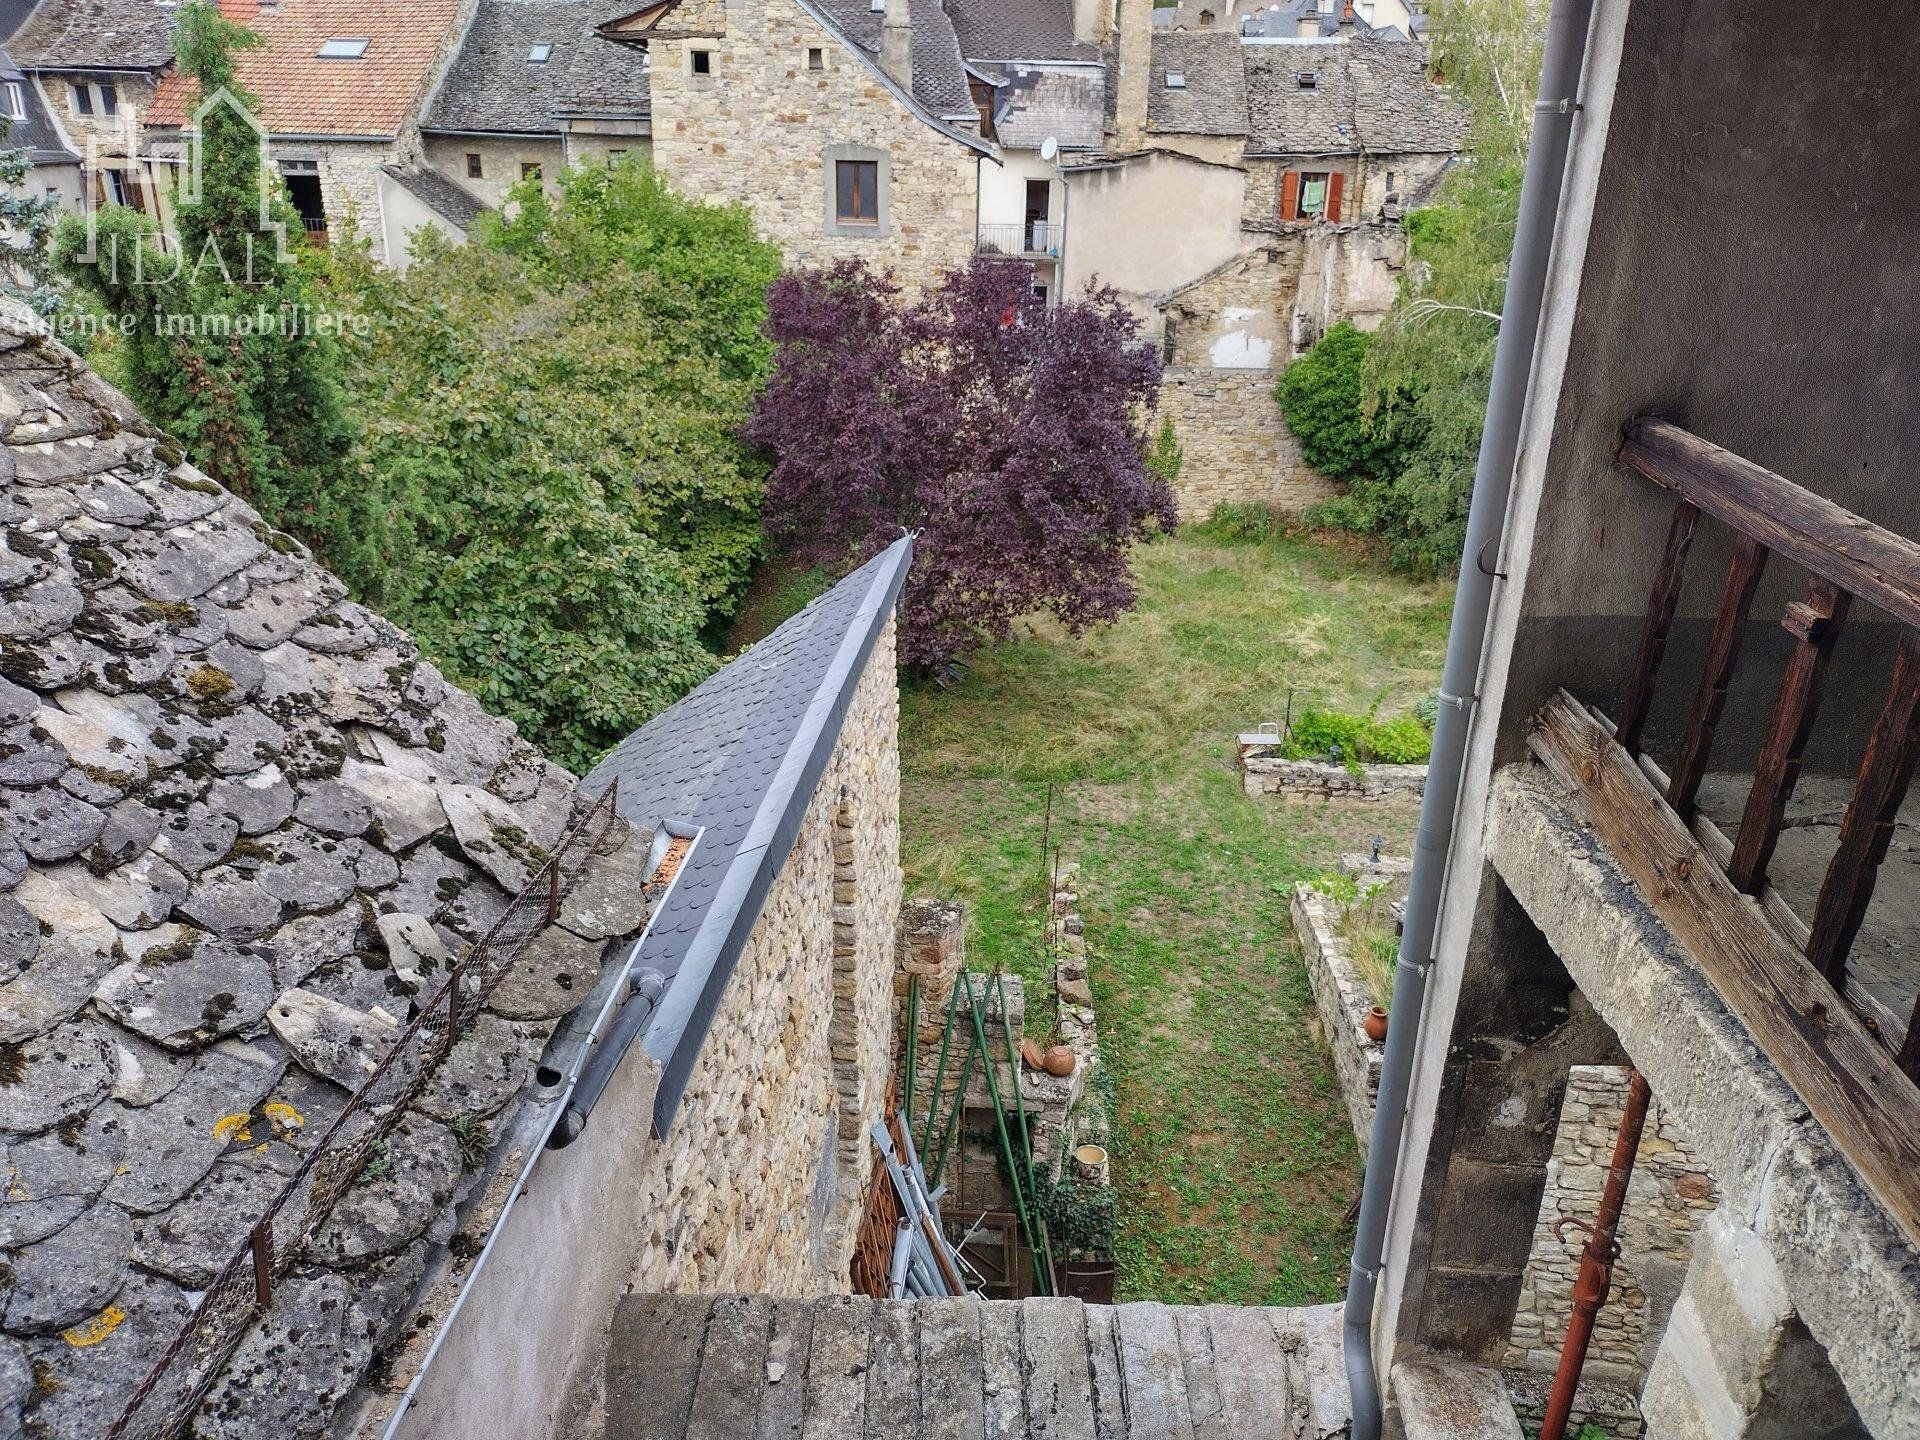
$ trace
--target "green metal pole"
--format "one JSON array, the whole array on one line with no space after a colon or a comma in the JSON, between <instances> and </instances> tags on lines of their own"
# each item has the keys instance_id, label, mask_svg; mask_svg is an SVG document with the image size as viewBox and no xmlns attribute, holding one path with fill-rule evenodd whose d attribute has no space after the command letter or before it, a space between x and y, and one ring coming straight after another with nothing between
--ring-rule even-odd
<instances>
[{"instance_id":1,"label":"green metal pole","mask_svg":"<svg viewBox=\"0 0 1920 1440\"><path fill-rule=\"evenodd\" d=\"M1042 1262L1045 1268L1036 1267L1044 1277L1040 1293L1049 1295L1054 1292L1050 1261L1045 1259L1045 1237L1038 1230L1028 1206L1021 1178L1021 1168L1012 1146L997 1082L992 1072L991 1052L986 1039L983 1011L972 990L970 976L963 973L961 978L965 986L977 1047L987 1055L986 1077L1000 1143L1013 1188L1016 1213L1037 1262Z\"/></svg>"},{"instance_id":2,"label":"green metal pole","mask_svg":"<svg viewBox=\"0 0 1920 1440\"><path fill-rule=\"evenodd\" d=\"M1001 1008L1003 1031L1022 1147L1018 1157L1030 1182L1032 1174L1031 1159L1032 1143L1027 1124L1019 1067L1012 1041L1009 1014L1001 972L997 968L992 975L993 994ZM1048 1279L1048 1293L1052 1293L1053 1285L1052 1259L1045 1218L1038 1210L1038 1193L1035 1187L1031 1198L1034 1206L1033 1229L1039 1241L1036 1252L1045 1262Z\"/></svg>"},{"instance_id":3,"label":"green metal pole","mask_svg":"<svg viewBox=\"0 0 1920 1440\"><path fill-rule=\"evenodd\" d=\"M934 1123L939 1104L939 1097L943 1084L950 1043L957 1015L959 992L957 984L951 991L947 1017L943 1031L933 1090L920 1151L923 1157L931 1153Z\"/></svg>"},{"instance_id":4,"label":"green metal pole","mask_svg":"<svg viewBox=\"0 0 1920 1440\"><path fill-rule=\"evenodd\" d=\"M942 1130L938 1158L929 1178L929 1189L937 1189L946 1162L953 1145L964 1102L965 1091L970 1080L974 1062L981 1055L978 1045L970 1040L954 1098L947 1121ZM937 1107L938 1099L937 1093L934 1102Z\"/></svg>"},{"instance_id":5,"label":"green metal pole","mask_svg":"<svg viewBox=\"0 0 1920 1440\"><path fill-rule=\"evenodd\" d=\"M918 1043L917 1031L920 996L920 975L911 973L908 978L907 991L906 1042L903 1112L907 1118L907 1132L911 1133Z\"/></svg>"}]
</instances>

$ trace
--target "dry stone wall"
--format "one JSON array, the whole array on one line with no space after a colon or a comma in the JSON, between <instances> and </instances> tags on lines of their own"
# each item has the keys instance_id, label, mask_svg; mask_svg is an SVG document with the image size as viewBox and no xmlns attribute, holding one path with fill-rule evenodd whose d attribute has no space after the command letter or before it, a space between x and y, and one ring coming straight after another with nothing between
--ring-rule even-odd
<instances>
[{"instance_id":1,"label":"dry stone wall","mask_svg":"<svg viewBox=\"0 0 1920 1440\"><path fill-rule=\"evenodd\" d=\"M654 123L653 159L662 174L687 196L749 204L761 233L780 245L790 265L860 257L917 287L972 256L976 227L977 153L926 124L866 65L790 0L739 0L725 7L724 37L654 42L651 88ZM828 149L837 146L858 146L885 155L881 224L869 235L829 234L826 210ZM708 51L711 74L693 74L689 50ZM822 50L823 69L809 69L809 51Z\"/></svg>"},{"instance_id":2,"label":"dry stone wall","mask_svg":"<svg viewBox=\"0 0 1920 1440\"><path fill-rule=\"evenodd\" d=\"M1383 1060L1383 1046L1365 1035L1363 1024L1374 1001L1338 930L1339 907L1333 899L1304 883L1295 886L1290 909L1307 974L1357 1142L1363 1150L1367 1145Z\"/></svg>"},{"instance_id":3,"label":"dry stone wall","mask_svg":"<svg viewBox=\"0 0 1920 1440\"><path fill-rule=\"evenodd\" d=\"M654 1155L629 1213L651 1228L634 1280L638 1290L762 1292L796 1296L843 1292L867 1171L866 1128L879 1118L889 1069L895 920L900 909L898 712L892 626L888 626L858 684L835 751L715 1017L671 1132Z\"/></svg>"},{"instance_id":4,"label":"dry stone wall","mask_svg":"<svg viewBox=\"0 0 1920 1440\"><path fill-rule=\"evenodd\" d=\"M1417 800L1423 796L1428 766L1421 764L1367 764L1356 769L1318 761L1292 760L1270 755L1247 755L1242 760L1243 786L1249 798L1258 799L1272 794L1291 799L1362 801Z\"/></svg>"},{"instance_id":5,"label":"dry stone wall","mask_svg":"<svg viewBox=\"0 0 1920 1440\"><path fill-rule=\"evenodd\" d=\"M1223 504L1262 505L1295 514L1337 493L1335 485L1307 463L1272 397L1273 371L1169 366L1161 385L1152 426L1171 418L1185 455L1176 490L1182 518L1201 519Z\"/></svg>"}]
</instances>

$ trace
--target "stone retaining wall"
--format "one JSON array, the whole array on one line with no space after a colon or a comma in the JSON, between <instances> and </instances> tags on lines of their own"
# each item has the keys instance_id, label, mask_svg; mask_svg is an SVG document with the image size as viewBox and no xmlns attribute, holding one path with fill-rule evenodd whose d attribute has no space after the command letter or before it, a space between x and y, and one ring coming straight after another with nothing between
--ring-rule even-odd
<instances>
[{"instance_id":1,"label":"stone retaining wall","mask_svg":"<svg viewBox=\"0 0 1920 1440\"><path fill-rule=\"evenodd\" d=\"M1357 772L1349 767L1316 761L1290 760L1273 755L1251 754L1242 757L1243 785L1248 796L1255 799L1276 794L1284 798L1359 801L1418 800L1424 795L1427 765L1381 764L1361 766Z\"/></svg>"},{"instance_id":2,"label":"stone retaining wall","mask_svg":"<svg viewBox=\"0 0 1920 1440\"><path fill-rule=\"evenodd\" d=\"M1219 368L1208 366L1169 366L1164 373L1155 411L1147 426L1150 438L1164 419L1171 419L1184 456L1175 492L1183 519L1203 519L1222 504L1261 505L1294 515L1338 493L1336 485L1308 464L1271 395L1275 374L1272 370Z\"/></svg>"},{"instance_id":3,"label":"stone retaining wall","mask_svg":"<svg viewBox=\"0 0 1920 1440\"><path fill-rule=\"evenodd\" d=\"M1584 1405L1575 1417L1600 1425L1619 1440L1632 1440L1641 1430L1636 1402L1690 1261L1696 1230L1720 1200L1716 1184L1661 1112L1657 1100L1650 1107L1618 1231L1621 1250L1609 1296L1597 1319L1582 1378ZM1564 1217L1589 1222L1596 1216L1624 1106L1629 1071L1619 1066L1576 1066L1570 1070L1529 1261L1505 1359L1509 1367L1549 1378L1556 1367L1571 1312L1571 1297L1585 1235L1570 1225L1561 1240L1554 1229ZM1536 1423L1540 1412L1529 1400L1544 1397L1543 1385L1514 1385L1521 1413Z\"/></svg>"},{"instance_id":4,"label":"stone retaining wall","mask_svg":"<svg viewBox=\"0 0 1920 1440\"><path fill-rule=\"evenodd\" d=\"M1303 883L1295 886L1290 907L1311 987L1357 1141L1364 1151L1367 1144L1383 1058L1383 1046L1366 1036L1362 1025L1374 1000L1338 932L1339 905L1330 897Z\"/></svg>"}]
</instances>

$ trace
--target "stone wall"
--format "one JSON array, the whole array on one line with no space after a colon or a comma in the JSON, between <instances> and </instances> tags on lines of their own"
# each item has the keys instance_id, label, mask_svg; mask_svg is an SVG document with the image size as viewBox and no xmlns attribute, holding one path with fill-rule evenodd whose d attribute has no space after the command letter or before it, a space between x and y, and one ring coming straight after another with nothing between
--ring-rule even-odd
<instances>
[{"instance_id":1,"label":"stone wall","mask_svg":"<svg viewBox=\"0 0 1920 1440\"><path fill-rule=\"evenodd\" d=\"M1624 1440L1638 1434L1637 1397L1686 1275L1697 1229L1720 1200L1717 1186L1654 1101L1650 1106L1618 1230L1620 1250L1610 1293L1597 1318L1581 1383L1590 1396L1578 1414ZM1555 1370L1571 1313L1571 1297L1585 1235L1570 1225L1563 1241L1554 1230L1563 1217L1589 1222L1596 1216L1624 1106L1629 1070L1620 1066L1574 1066L1570 1070L1537 1221L1532 1254L1523 1283L1506 1359L1507 1366L1549 1377ZM1514 1386L1524 1414L1533 1409L1520 1396L1538 1387Z\"/></svg>"},{"instance_id":2,"label":"stone wall","mask_svg":"<svg viewBox=\"0 0 1920 1440\"><path fill-rule=\"evenodd\" d=\"M888 625L856 689L836 749L720 1005L670 1133L652 1158L627 1210L635 1224L651 1227L633 1281L638 1290L760 1292L799 1296L843 1291L868 1168L864 1131L880 1114L889 1066L895 921L900 907L898 710L892 625Z\"/></svg>"},{"instance_id":3,"label":"stone wall","mask_svg":"<svg viewBox=\"0 0 1920 1440\"><path fill-rule=\"evenodd\" d=\"M1185 455L1176 490L1182 518L1201 519L1223 504L1261 505L1296 514L1338 492L1334 484L1307 463L1271 395L1275 374L1268 370L1226 370L1203 367L1168 367L1162 382L1150 426L1157 427L1163 418L1171 419Z\"/></svg>"},{"instance_id":4,"label":"stone wall","mask_svg":"<svg viewBox=\"0 0 1920 1440\"><path fill-rule=\"evenodd\" d=\"M725 7L726 33L722 38L652 42L653 162L687 196L749 204L761 233L780 245L790 265L860 257L916 287L970 258L976 237L976 151L930 127L870 68L790 0L736 0ZM880 224L869 234L830 234L827 219L829 148L850 145L884 159ZM710 52L711 74L694 75L688 55L693 48ZM823 50L823 69L808 68L810 48Z\"/></svg>"},{"instance_id":5,"label":"stone wall","mask_svg":"<svg viewBox=\"0 0 1920 1440\"><path fill-rule=\"evenodd\" d=\"M1305 884L1296 885L1291 899L1291 913L1305 968L1357 1142L1364 1152L1368 1140L1384 1054L1382 1044L1369 1038L1361 1027L1374 1001L1338 930L1339 906L1332 898Z\"/></svg>"},{"instance_id":6,"label":"stone wall","mask_svg":"<svg viewBox=\"0 0 1920 1440\"><path fill-rule=\"evenodd\" d=\"M1355 769L1342 765L1253 754L1242 758L1244 792L1252 799L1276 794L1284 798L1353 801L1419 800L1423 796L1428 766L1421 764L1368 764Z\"/></svg>"},{"instance_id":7,"label":"stone wall","mask_svg":"<svg viewBox=\"0 0 1920 1440\"><path fill-rule=\"evenodd\" d=\"M488 205L497 208L504 202L506 191L521 180L521 166L531 163L543 166L543 177L552 187L565 163L562 140L555 136L482 137L433 135L423 138L425 162L438 173ZM483 173L478 179L468 175L467 155L479 154Z\"/></svg>"}]
</instances>

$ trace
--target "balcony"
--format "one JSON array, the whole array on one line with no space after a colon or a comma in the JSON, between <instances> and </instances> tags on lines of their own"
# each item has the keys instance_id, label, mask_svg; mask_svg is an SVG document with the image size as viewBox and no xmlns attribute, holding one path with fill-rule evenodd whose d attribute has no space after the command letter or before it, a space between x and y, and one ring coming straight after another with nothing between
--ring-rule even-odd
<instances>
[{"instance_id":1,"label":"balcony","mask_svg":"<svg viewBox=\"0 0 1920 1440\"><path fill-rule=\"evenodd\" d=\"M982 255L1011 257L1031 260L1048 259L1059 260L1062 250L1065 226L1046 221L1031 220L1023 222L978 225L976 252Z\"/></svg>"},{"instance_id":2,"label":"balcony","mask_svg":"<svg viewBox=\"0 0 1920 1440\"><path fill-rule=\"evenodd\" d=\"M1875 884L1897 834L1913 825L1900 811L1920 747L1920 546L1672 424L1644 419L1630 426L1619 456L1622 465L1674 496L1673 514L1649 594L1636 654L1617 716L1610 718L1563 691L1535 717L1529 745L1616 865L1908 1237L1920 1236L1920 963L1912 944L1916 908L1908 884L1897 884L1874 906ZM1800 778L1834 644L1855 604L1878 611L1902 627L1890 674L1852 779ZM1773 557L1804 572L1804 586L1780 616L1791 644L1754 757L1714 756L1714 744L1761 577ZM1672 676L1662 666L1693 542L1706 521L1729 527L1734 537L1700 674ZM1690 698L1669 765L1663 767L1642 748L1655 687L1689 685ZM1821 822L1832 841L1811 838Z\"/></svg>"}]
</instances>

